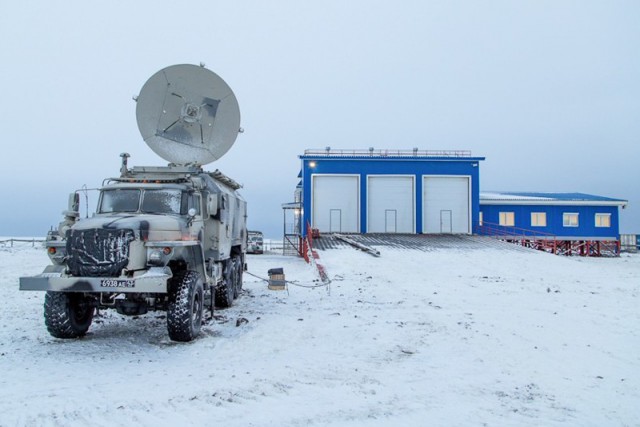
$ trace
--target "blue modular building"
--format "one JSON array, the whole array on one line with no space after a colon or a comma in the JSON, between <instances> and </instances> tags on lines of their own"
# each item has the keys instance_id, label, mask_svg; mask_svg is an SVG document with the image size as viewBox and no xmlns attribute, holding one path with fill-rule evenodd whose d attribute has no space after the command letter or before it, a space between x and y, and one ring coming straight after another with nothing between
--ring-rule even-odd
<instances>
[{"instance_id":1,"label":"blue modular building","mask_svg":"<svg viewBox=\"0 0 640 427\"><path fill-rule=\"evenodd\" d=\"M473 234L480 218L479 162L485 157L473 157L469 151L381 150L327 150L307 150L300 157L302 164L300 175L301 181L296 198L300 204L301 235L305 236L307 225L321 232L364 233Z\"/></svg>"},{"instance_id":2,"label":"blue modular building","mask_svg":"<svg viewBox=\"0 0 640 427\"><path fill-rule=\"evenodd\" d=\"M479 166L484 157L473 157L469 151L385 150L333 150L328 146L325 150L307 150L300 157L302 163L294 202L285 204L285 240L300 253L304 252L303 241L309 229L316 233L376 233L441 234L475 234L488 235L538 249L560 254L601 255L618 254L620 250L619 209L628 203L624 200L579 193L480 192L479 177ZM287 212L293 212L292 228L287 225Z\"/></svg>"},{"instance_id":3,"label":"blue modular building","mask_svg":"<svg viewBox=\"0 0 640 427\"><path fill-rule=\"evenodd\" d=\"M627 200L616 199L580 193L542 193L520 192L480 192L480 226L478 230L480 234L514 234L529 236L545 237L568 241L619 241L619 208L626 206Z\"/></svg>"},{"instance_id":4,"label":"blue modular building","mask_svg":"<svg viewBox=\"0 0 640 427\"><path fill-rule=\"evenodd\" d=\"M480 234L499 236L520 236L524 241L546 239L572 246L574 242L619 242L619 208L627 206L626 200L576 193L484 192L480 193L479 166L484 157L473 157L469 151L385 150L371 148L367 150L335 150L328 147L323 150L306 150L301 157L300 181L296 190L295 202L282 206L295 212L294 236L305 237L308 227L323 233Z\"/></svg>"}]
</instances>

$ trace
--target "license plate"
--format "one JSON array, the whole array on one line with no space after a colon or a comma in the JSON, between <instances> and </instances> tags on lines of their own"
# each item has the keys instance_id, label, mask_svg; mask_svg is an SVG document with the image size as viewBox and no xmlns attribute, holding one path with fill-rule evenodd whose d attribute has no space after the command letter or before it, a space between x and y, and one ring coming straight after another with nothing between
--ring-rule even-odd
<instances>
[{"instance_id":1,"label":"license plate","mask_svg":"<svg viewBox=\"0 0 640 427\"><path fill-rule=\"evenodd\" d=\"M111 279L102 279L100 282L100 286L103 287L126 288L134 288L135 286L135 281L133 280Z\"/></svg>"}]
</instances>

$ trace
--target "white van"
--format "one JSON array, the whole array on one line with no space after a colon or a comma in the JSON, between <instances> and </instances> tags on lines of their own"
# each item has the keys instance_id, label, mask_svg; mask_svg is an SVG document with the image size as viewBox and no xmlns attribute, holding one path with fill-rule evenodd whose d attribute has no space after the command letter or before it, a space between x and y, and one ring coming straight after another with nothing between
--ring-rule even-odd
<instances>
[{"instance_id":1,"label":"white van","mask_svg":"<svg viewBox=\"0 0 640 427\"><path fill-rule=\"evenodd\" d=\"M247 246L246 253L257 254L263 254L263 233L259 231L247 231Z\"/></svg>"}]
</instances>

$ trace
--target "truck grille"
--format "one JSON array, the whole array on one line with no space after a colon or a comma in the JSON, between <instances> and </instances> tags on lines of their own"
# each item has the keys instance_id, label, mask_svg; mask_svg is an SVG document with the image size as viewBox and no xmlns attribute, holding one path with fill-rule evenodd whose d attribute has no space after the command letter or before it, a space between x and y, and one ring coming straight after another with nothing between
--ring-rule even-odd
<instances>
[{"instance_id":1,"label":"truck grille","mask_svg":"<svg viewBox=\"0 0 640 427\"><path fill-rule=\"evenodd\" d=\"M66 245L68 257L67 264L71 274L75 276L100 277L119 276L122 270L129 263L129 243L136 238L132 229L119 229L115 230L103 229L90 229L88 230L72 230L67 237Z\"/></svg>"}]
</instances>

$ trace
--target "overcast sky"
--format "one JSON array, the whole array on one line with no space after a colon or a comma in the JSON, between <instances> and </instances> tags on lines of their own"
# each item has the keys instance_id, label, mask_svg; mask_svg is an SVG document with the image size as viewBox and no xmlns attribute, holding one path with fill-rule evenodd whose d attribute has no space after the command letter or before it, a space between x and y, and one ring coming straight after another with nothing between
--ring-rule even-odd
<instances>
[{"instance_id":1,"label":"overcast sky","mask_svg":"<svg viewBox=\"0 0 640 427\"><path fill-rule=\"evenodd\" d=\"M276 1L130 1L4 2L0 10L2 148L0 236L41 236L60 221L68 193L83 186L98 187L104 178L118 175L121 151L131 153L130 165L162 165L167 164L147 147L138 132L132 98L153 73L171 64L203 62L228 83L238 97L244 131L227 155L207 168L220 170L244 184L243 194L249 203L249 228L263 230L268 237L282 237L282 203L292 201L300 164L298 157L307 148L381 148L449 150L462 149L487 158L480 168L481 190L584 192L629 200L629 207L621 212L621 233L640 233L640 1L342 1L324 0L320 2Z\"/></svg>"}]
</instances>

